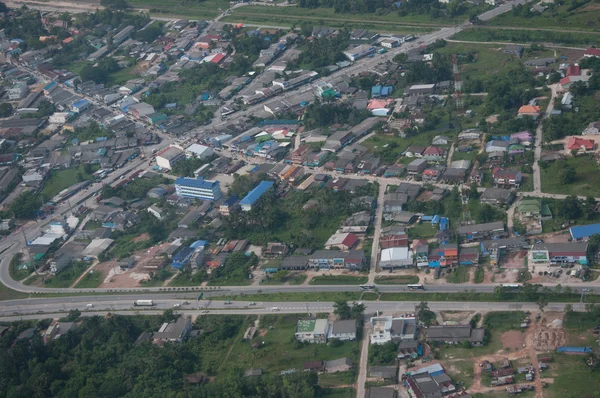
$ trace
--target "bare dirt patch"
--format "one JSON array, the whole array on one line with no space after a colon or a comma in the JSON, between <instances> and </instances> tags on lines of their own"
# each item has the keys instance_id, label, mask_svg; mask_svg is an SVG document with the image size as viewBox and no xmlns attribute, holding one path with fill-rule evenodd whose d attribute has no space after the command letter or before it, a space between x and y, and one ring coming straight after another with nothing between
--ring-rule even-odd
<instances>
[{"instance_id":1,"label":"bare dirt patch","mask_svg":"<svg viewBox=\"0 0 600 398\"><path fill-rule=\"evenodd\" d=\"M263 337L267 334L268 330L266 329L260 329L259 332L259 337Z\"/></svg>"},{"instance_id":2,"label":"bare dirt patch","mask_svg":"<svg viewBox=\"0 0 600 398\"><path fill-rule=\"evenodd\" d=\"M461 324L468 323L469 318L474 313L471 311L452 311L454 312L441 311L440 314L444 322L448 322L452 323Z\"/></svg>"},{"instance_id":3,"label":"bare dirt patch","mask_svg":"<svg viewBox=\"0 0 600 398\"><path fill-rule=\"evenodd\" d=\"M142 234L132 239L132 242L135 243L149 240L150 238L149 234L147 233L142 233Z\"/></svg>"},{"instance_id":4,"label":"bare dirt patch","mask_svg":"<svg viewBox=\"0 0 600 398\"><path fill-rule=\"evenodd\" d=\"M554 350L558 347L564 345L566 341L566 334L562 322L565 314L553 312L554 313L549 313L543 314L539 322L534 324L533 337L533 347L539 351L549 351Z\"/></svg>"},{"instance_id":5,"label":"bare dirt patch","mask_svg":"<svg viewBox=\"0 0 600 398\"><path fill-rule=\"evenodd\" d=\"M512 330L506 332L502 334L501 339L503 347L507 349L518 349L523 347L525 340L525 335L520 331Z\"/></svg>"},{"instance_id":6,"label":"bare dirt patch","mask_svg":"<svg viewBox=\"0 0 600 398\"><path fill-rule=\"evenodd\" d=\"M518 251L520 252L513 253L502 260L501 268L508 268L512 269L519 268L525 268L525 258L528 252L524 251Z\"/></svg>"}]
</instances>

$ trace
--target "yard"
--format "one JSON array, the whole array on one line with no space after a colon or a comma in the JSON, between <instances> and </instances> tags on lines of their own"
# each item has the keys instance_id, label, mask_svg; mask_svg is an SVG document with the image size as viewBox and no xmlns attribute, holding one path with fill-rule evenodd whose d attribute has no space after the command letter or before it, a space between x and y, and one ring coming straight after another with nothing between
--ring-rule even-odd
<instances>
[{"instance_id":1,"label":"yard","mask_svg":"<svg viewBox=\"0 0 600 398\"><path fill-rule=\"evenodd\" d=\"M103 281L102 273L92 270L91 270L73 287L78 288L97 288Z\"/></svg>"},{"instance_id":2,"label":"yard","mask_svg":"<svg viewBox=\"0 0 600 398\"><path fill-rule=\"evenodd\" d=\"M469 389L473 382L474 371L473 366L473 362L468 360L462 361L456 361L447 365L448 373L457 386L463 387L465 389Z\"/></svg>"},{"instance_id":3,"label":"yard","mask_svg":"<svg viewBox=\"0 0 600 398\"><path fill-rule=\"evenodd\" d=\"M90 265L90 263L82 261L77 261L68 266L61 271L55 276L49 278L45 278L43 283L44 287L57 288L66 288L70 287L75 281Z\"/></svg>"},{"instance_id":4,"label":"yard","mask_svg":"<svg viewBox=\"0 0 600 398\"><path fill-rule=\"evenodd\" d=\"M446 280L449 283L464 283L469 282L470 268L462 266L458 266L454 271L450 273L447 273Z\"/></svg>"},{"instance_id":5,"label":"yard","mask_svg":"<svg viewBox=\"0 0 600 398\"><path fill-rule=\"evenodd\" d=\"M261 280L261 284L266 285L280 285L284 284L295 285L299 285L305 282L307 278L307 275L303 273L292 273L284 271L280 271L278 272L267 276L265 279Z\"/></svg>"},{"instance_id":6,"label":"yard","mask_svg":"<svg viewBox=\"0 0 600 398\"><path fill-rule=\"evenodd\" d=\"M45 183L42 192L43 197L49 200L63 190L71 186L80 181L91 180L93 172L97 170L98 166L92 167L91 173L86 173L84 165L81 165L77 168L73 168L56 171L52 171L49 177Z\"/></svg>"},{"instance_id":7,"label":"yard","mask_svg":"<svg viewBox=\"0 0 600 398\"><path fill-rule=\"evenodd\" d=\"M336 275L335 275L322 275L313 277L308 284L315 285L356 285L365 284L368 280L367 276Z\"/></svg>"},{"instance_id":8,"label":"yard","mask_svg":"<svg viewBox=\"0 0 600 398\"><path fill-rule=\"evenodd\" d=\"M551 369L544 375L545 377L554 376L554 381L545 391L544 396L552 398L576 398L590 396L590 393L600 391L600 373L596 371L591 371L589 366L584 363L584 357L577 355L553 354L554 361L549 364Z\"/></svg>"},{"instance_id":9,"label":"yard","mask_svg":"<svg viewBox=\"0 0 600 398\"><path fill-rule=\"evenodd\" d=\"M408 228L408 233L409 239L426 239L434 237L438 231L431 223L427 222L424 222L417 224L409 229Z\"/></svg>"},{"instance_id":10,"label":"yard","mask_svg":"<svg viewBox=\"0 0 600 398\"><path fill-rule=\"evenodd\" d=\"M559 179L561 163L559 162L550 163L546 168L541 168L541 180L543 192L560 194L584 196L591 195L595 197L600 197L600 175L597 162L591 156L578 156L567 158L564 163L576 171L576 178L565 185Z\"/></svg>"},{"instance_id":11,"label":"yard","mask_svg":"<svg viewBox=\"0 0 600 398\"><path fill-rule=\"evenodd\" d=\"M336 344L312 344L296 342L294 335L299 315L265 315L260 318L259 330L251 341L242 340L245 327L231 345L231 350L228 356L223 358L224 362L234 363L245 369L256 368L261 368L270 373L277 373L283 370L295 369L301 372L304 362L310 361L338 359L344 357L350 357L356 364L360 351L358 342L344 342ZM258 348L252 349L252 343L259 343Z\"/></svg>"},{"instance_id":12,"label":"yard","mask_svg":"<svg viewBox=\"0 0 600 398\"><path fill-rule=\"evenodd\" d=\"M132 7L148 9L152 15L161 14L175 16L180 16L191 19L211 19L217 16L221 11L230 8L229 0L207 0L200 2L195 2L191 3L183 0L166 3L160 0L129 0L128 5Z\"/></svg>"}]
</instances>

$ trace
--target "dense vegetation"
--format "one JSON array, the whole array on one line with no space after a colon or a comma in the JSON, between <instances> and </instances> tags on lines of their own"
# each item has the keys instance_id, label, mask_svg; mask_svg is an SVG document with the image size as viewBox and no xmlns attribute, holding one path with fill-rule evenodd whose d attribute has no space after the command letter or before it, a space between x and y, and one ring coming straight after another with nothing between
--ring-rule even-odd
<instances>
[{"instance_id":1,"label":"dense vegetation","mask_svg":"<svg viewBox=\"0 0 600 398\"><path fill-rule=\"evenodd\" d=\"M161 317L129 317L115 316L108 318L93 317L84 319L76 330L46 344L42 342L39 332L33 338L15 341L17 335L32 324L18 323L0 339L0 349L6 354L0 356L0 390L3 396L14 398L23 397L183 397L320 397L322 393L315 374L303 372L286 376L267 375L260 378L243 378L243 370L235 363L229 363L221 369L220 364L225 358L214 353L227 351L227 346L248 320L241 316L205 317L198 318L197 327L204 330L200 335L181 344L168 344L161 348L148 342L134 344L143 331L156 331L162 322L172 320L173 314L169 310ZM193 385L185 382L184 375L217 376L206 384ZM50 322L42 320L40 328L45 328Z\"/></svg>"}]
</instances>

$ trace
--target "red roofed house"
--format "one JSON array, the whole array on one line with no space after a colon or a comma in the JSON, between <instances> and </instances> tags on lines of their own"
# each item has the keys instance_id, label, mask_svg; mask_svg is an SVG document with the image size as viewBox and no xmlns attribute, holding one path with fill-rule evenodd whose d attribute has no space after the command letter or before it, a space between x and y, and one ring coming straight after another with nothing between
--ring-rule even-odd
<instances>
[{"instance_id":1,"label":"red roofed house","mask_svg":"<svg viewBox=\"0 0 600 398\"><path fill-rule=\"evenodd\" d=\"M220 54L217 54L212 58L210 62L216 64L220 63L226 56L226 55L222 53L218 53Z\"/></svg>"},{"instance_id":2,"label":"red roofed house","mask_svg":"<svg viewBox=\"0 0 600 398\"><path fill-rule=\"evenodd\" d=\"M524 105L519 108L518 115L517 117L522 118L520 117L529 116L535 118L539 117L541 113L540 107L539 106L531 105Z\"/></svg>"},{"instance_id":3,"label":"red roofed house","mask_svg":"<svg viewBox=\"0 0 600 398\"><path fill-rule=\"evenodd\" d=\"M395 247L408 247L408 235L387 235L380 238L380 248L385 249Z\"/></svg>"},{"instance_id":4,"label":"red roofed house","mask_svg":"<svg viewBox=\"0 0 600 398\"><path fill-rule=\"evenodd\" d=\"M334 233L328 240L325 245L325 249L329 250L336 247L342 250L348 250L355 246L358 241L358 236L354 234L350 233Z\"/></svg>"},{"instance_id":5,"label":"red roofed house","mask_svg":"<svg viewBox=\"0 0 600 398\"><path fill-rule=\"evenodd\" d=\"M600 57L600 49L594 48L588 48L584 53L584 57Z\"/></svg>"},{"instance_id":6,"label":"red roofed house","mask_svg":"<svg viewBox=\"0 0 600 398\"><path fill-rule=\"evenodd\" d=\"M572 136L568 139L566 150L570 151L575 150L581 153L591 152L594 151L595 145L594 140L586 139Z\"/></svg>"},{"instance_id":7,"label":"red roofed house","mask_svg":"<svg viewBox=\"0 0 600 398\"><path fill-rule=\"evenodd\" d=\"M423 153L423 157L425 160L432 161L440 161L444 159L445 158L446 150L445 148L437 146L428 146Z\"/></svg>"},{"instance_id":8,"label":"red roofed house","mask_svg":"<svg viewBox=\"0 0 600 398\"><path fill-rule=\"evenodd\" d=\"M441 175L441 171L438 169L432 168L428 168L423 171L422 176L423 180L433 181L437 181Z\"/></svg>"}]
</instances>

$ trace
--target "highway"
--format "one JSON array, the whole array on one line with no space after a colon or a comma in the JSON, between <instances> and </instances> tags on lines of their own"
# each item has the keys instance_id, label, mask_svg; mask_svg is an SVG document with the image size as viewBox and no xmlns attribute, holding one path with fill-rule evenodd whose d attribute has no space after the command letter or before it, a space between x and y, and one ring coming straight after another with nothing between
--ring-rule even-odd
<instances>
[{"instance_id":1,"label":"highway","mask_svg":"<svg viewBox=\"0 0 600 398\"><path fill-rule=\"evenodd\" d=\"M84 315L104 315L109 312L127 315L149 314L147 315L161 314L169 308L180 314L196 316L204 314L247 314L252 315L274 313L316 314L326 312L333 312L333 302L267 302L233 301L228 305L223 301L166 298L155 298L153 307L134 307L134 297L129 298L119 297L110 298L106 297L98 300L82 297L71 298L39 299L13 300L5 302L0 309L0 321L6 321L15 317L22 319L26 316L39 319L53 317L63 317L71 310L79 310ZM524 311L540 311L536 303L474 302L428 302L429 308L433 311L508 311L518 309ZM373 316L377 314L391 314L412 313L421 301L363 301L366 316ZM563 311L566 303L550 303L544 311ZM576 303L571 303L575 311L585 311L584 304ZM87 304L92 304L91 309Z\"/></svg>"}]
</instances>

